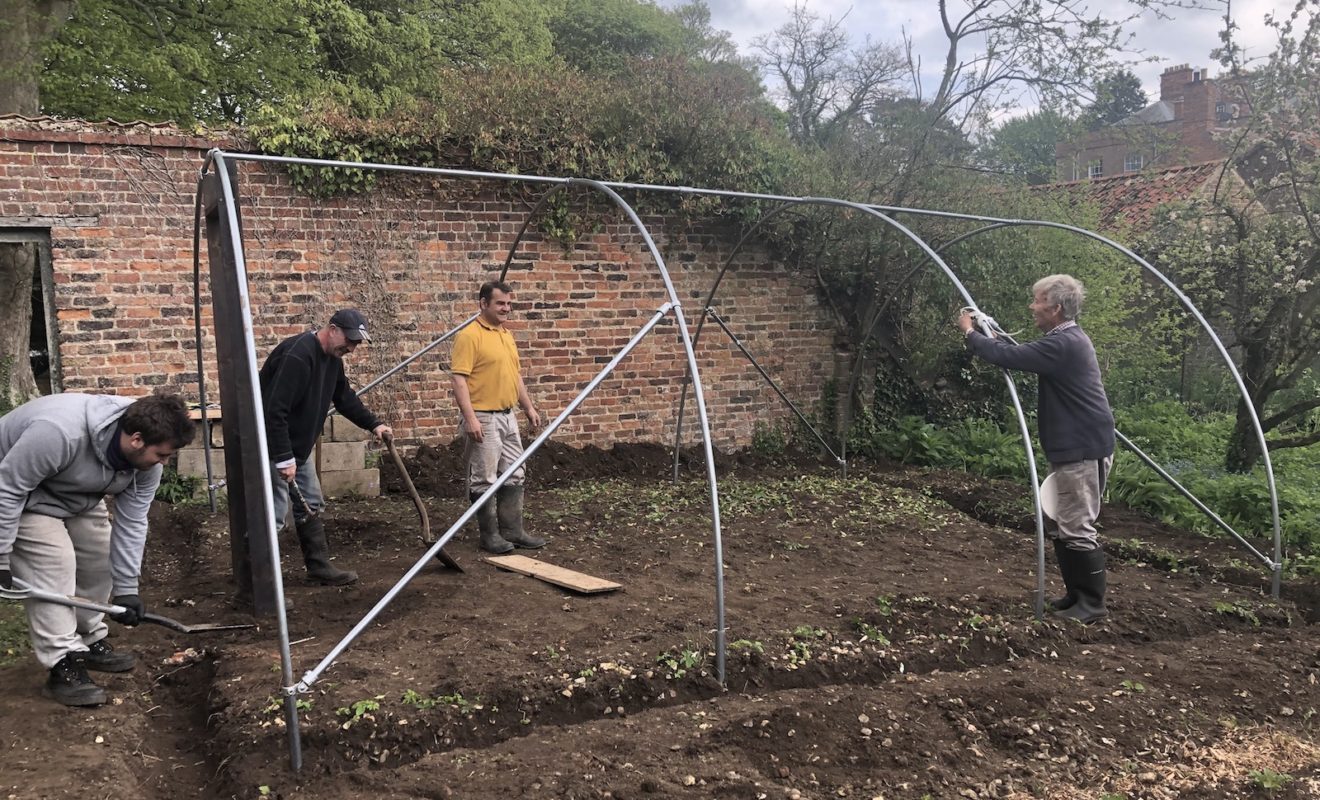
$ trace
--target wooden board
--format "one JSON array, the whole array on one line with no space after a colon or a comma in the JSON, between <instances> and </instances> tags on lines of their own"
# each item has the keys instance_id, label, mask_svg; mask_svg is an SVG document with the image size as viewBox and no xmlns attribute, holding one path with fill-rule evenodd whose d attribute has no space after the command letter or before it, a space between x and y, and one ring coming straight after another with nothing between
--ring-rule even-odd
<instances>
[{"instance_id":1,"label":"wooden board","mask_svg":"<svg viewBox=\"0 0 1320 800\"><path fill-rule=\"evenodd\" d=\"M586 594L612 591L621 588L621 584L560 567L535 559L520 555L488 556L481 559L500 568L537 578L546 582Z\"/></svg>"}]
</instances>

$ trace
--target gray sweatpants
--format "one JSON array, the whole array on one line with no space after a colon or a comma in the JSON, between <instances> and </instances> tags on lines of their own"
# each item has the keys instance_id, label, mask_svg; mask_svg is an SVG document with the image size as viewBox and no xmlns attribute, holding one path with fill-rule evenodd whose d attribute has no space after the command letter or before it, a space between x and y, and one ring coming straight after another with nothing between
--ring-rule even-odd
<instances>
[{"instance_id":1,"label":"gray sweatpants","mask_svg":"<svg viewBox=\"0 0 1320 800\"><path fill-rule=\"evenodd\" d=\"M26 512L21 515L11 558L11 574L31 587L62 595L74 595L99 602L108 602L113 586L109 553L111 532L106 506L103 501L88 512L66 519ZM25 603L34 654L43 667L49 669L71 652L86 651L90 645L106 637L109 630L102 613L28 599Z\"/></svg>"},{"instance_id":2,"label":"gray sweatpants","mask_svg":"<svg viewBox=\"0 0 1320 800\"><path fill-rule=\"evenodd\" d=\"M1057 493L1057 518L1047 530L1051 537L1061 540L1070 550L1089 551L1099 548L1098 535L1094 524L1100 514L1101 500L1113 459L1112 455L1103 459L1050 464L1050 474L1054 476Z\"/></svg>"},{"instance_id":3,"label":"gray sweatpants","mask_svg":"<svg viewBox=\"0 0 1320 800\"><path fill-rule=\"evenodd\" d=\"M466 425L460 418L460 432L464 437L465 444L466 482L469 494L485 492L495 481L523 452L516 414L512 411L504 412L490 412L476 411L476 415L482 427L483 441L479 444L466 435ZM523 483L525 468L520 466L505 485L519 485Z\"/></svg>"}]
</instances>

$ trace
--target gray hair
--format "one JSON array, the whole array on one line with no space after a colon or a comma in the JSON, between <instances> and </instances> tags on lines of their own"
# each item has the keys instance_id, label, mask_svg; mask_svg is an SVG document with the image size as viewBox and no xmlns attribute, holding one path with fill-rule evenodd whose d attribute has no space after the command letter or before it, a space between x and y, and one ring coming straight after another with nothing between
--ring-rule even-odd
<instances>
[{"instance_id":1,"label":"gray hair","mask_svg":"<svg viewBox=\"0 0 1320 800\"><path fill-rule=\"evenodd\" d=\"M1061 309L1062 315L1065 320L1075 320L1079 314L1085 294L1085 290L1081 282L1067 274L1055 274L1040 279L1032 286L1033 294L1043 294L1049 303L1059 305Z\"/></svg>"}]
</instances>

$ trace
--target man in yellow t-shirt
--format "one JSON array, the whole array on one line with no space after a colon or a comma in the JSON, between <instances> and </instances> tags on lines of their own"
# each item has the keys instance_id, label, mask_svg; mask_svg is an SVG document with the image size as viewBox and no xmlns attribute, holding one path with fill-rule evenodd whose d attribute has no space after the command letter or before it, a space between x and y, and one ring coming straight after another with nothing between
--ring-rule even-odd
<instances>
[{"instance_id":1,"label":"man in yellow t-shirt","mask_svg":"<svg viewBox=\"0 0 1320 800\"><path fill-rule=\"evenodd\" d=\"M522 381L516 343L504 323L512 309L513 289L504 281L490 281L481 286L479 294L479 316L455 336L451 365L454 395L460 414L460 430L465 440L466 481L470 500L475 502L523 452L514 406L523 410L533 431L539 429L542 421ZM481 548L492 553L506 553L517 547L532 549L545 546L545 539L525 533L523 526L524 467L520 467L496 493L494 504L487 503L477 512Z\"/></svg>"}]
</instances>

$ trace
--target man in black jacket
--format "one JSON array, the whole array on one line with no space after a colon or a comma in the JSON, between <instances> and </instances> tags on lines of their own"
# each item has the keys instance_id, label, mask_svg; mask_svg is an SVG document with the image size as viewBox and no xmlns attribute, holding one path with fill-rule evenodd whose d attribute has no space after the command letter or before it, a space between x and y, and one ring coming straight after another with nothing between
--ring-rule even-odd
<instances>
[{"instance_id":1,"label":"man in black jacket","mask_svg":"<svg viewBox=\"0 0 1320 800\"><path fill-rule=\"evenodd\" d=\"M1105 556L1094 525L1115 449L1114 420L1103 385L1093 344L1076 322L1085 292L1081 283L1069 275L1050 275L1035 282L1030 308L1036 326L1046 335L1033 342L1016 345L977 330L971 312L963 312L958 321L969 349L982 359L1005 368L1039 374L1038 433L1057 490L1058 506L1048 528L1068 593L1052 603L1058 616L1089 623L1107 616L1105 605L1106 579Z\"/></svg>"},{"instance_id":2,"label":"man in black jacket","mask_svg":"<svg viewBox=\"0 0 1320 800\"><path fill-rule=\"evenodd\" d=\"M276 521L283 522L289 506L289 484L296 482L306 506L294 505L295 525L310 581L326 585L348 585L358 580L356 572L335 568L331 563L321 510L325 504L314 465L308 460L317 437L323 427L331 403L347 419L383 441L392 437L392 429L368 410L348 384L341 359L363 342L370 342L365 317L356 309L343 309L334 313L325 327L285 339L271 353L260 372L269 454L273 467L273 492Z\"/></svg>"}]
</instances>

